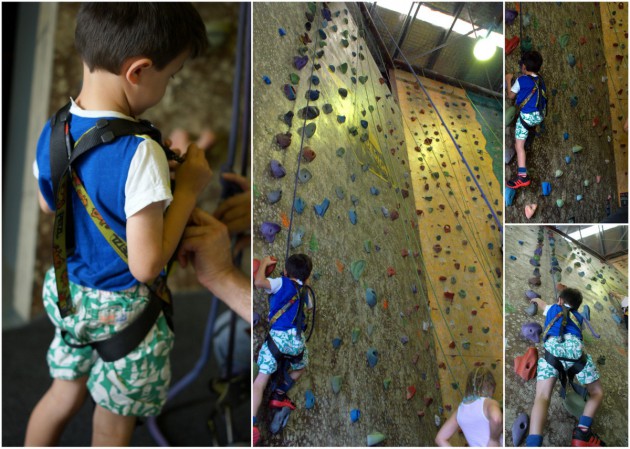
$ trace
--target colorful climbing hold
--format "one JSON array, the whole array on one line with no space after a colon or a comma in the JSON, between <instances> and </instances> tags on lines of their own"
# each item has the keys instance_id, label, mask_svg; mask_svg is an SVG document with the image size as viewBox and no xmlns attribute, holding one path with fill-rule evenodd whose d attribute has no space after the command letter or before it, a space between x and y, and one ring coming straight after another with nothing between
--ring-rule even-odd
<instances>
[{"instance_id":1,"label":"colorful climbing hold","mask_svg":"<svg viewBox=\"0 0 630 449\"><path fill-rule=\"evenodd\" d=\"M317 205L314 205L314 208L317 215L323 218L330 204L330 202L328 198L324 198L324 199L321 204Z\"/></svg>"},{"instance_id":2,"label":"colorful climbing hold","mask_svg":"<svg viewBox=\"0 0 630 449\"><path fill-rule=\"evenodd\" d=\"M281 226L279 224L271 222L263 222L260 229L263 236L268 243L273 243L275 239L275 235L281 230Z\"/></svg>"},{"instance_id":3,"label":"colorful climbing hold","mask_svg":"<svg viewBox=\"0 0 630 449\"><path fill-rule=\"evenodd\" d=\"M275 160L271 160L270 163L270 167L271 175L275 178L281 178L285 176L286 174L286 170L279 161Z\"/></svg>"}]
</instances>

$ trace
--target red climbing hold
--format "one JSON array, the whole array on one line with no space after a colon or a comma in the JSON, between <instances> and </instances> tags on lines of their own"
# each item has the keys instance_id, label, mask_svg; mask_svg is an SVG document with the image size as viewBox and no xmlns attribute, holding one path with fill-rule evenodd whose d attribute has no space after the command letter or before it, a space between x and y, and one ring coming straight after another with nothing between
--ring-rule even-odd
<instances>
[{"instance_id":1,"label":"red climbing hold","mask_svg":"<svg viewBox=\"0 0 630 449\"><path fill-rule=\"evenodd\" d=\"M424 144L427 145L431 145L432 141L432 139L427 137L426 139L425 137Z\"/></svg>"},{"instance_id":2,"label":"red climbing hold","mask_svg":"<svg viewBox=\"0 0 630 449\"><path fill-rule=\"evenodd\" d=\"M423 400L424 403L426 407L430 406L433 402L433 398L429 397L424 397Z\"/></svg>"},{"instance_id":3,"label":"red climbing hold","mask_svg":"<svg viewBox=\"0 0 630 449\"><path fill-rule=\"evenodd\" d=\"M440 253L442 250L442 248L440 244L435 244L433 247L434 252L436 253Z\"/></svg>"},{"instance_id":4,"label":"red climbing hold","mask_svg":"<svg viewBox=\"0 0 630 449\"><path fill-rule=\"evenodd\" d=\"M520 41L519 36L515 36L510 39L506 38L505 39L505 49L506 55L510 54L517 48Z\"/></svg>"},{"instance_id":5,"label":"red climbing hold","mask_svg":"<svg viewBox=\"0 0 630 449\"><path fill-rule=\"evenodd\" d=\"M455 342L453 341L451 341L449 345L449 348L454 349L456 346Z\"/></svg>"},{"instance_id":6,"label":"red climbing hold","mask_svg":"<svg viewBox=\"0 0 630 449\"><path fill-rule=\"evenodd\" d=\"M454 293L449 291L445 291L444 293L444 297L448 299L453 300L454 298Z\"/></svg>"},{"instance_id":7,"label":"red climbing hold","mask_svg":"<svg viewBox=\"0 0 630 449\"><path fill-rule=\"evenodd\" d=\"M409 400L415 395L416 391L416 390L415 386L410 386L408 387L407 388L407 394L406 399Z\"/></svg>"},{"instance_id":8,"label":"red climbing hold","mask_svg":"<svg viewBox=\"0 0 630 449\"><path fill-rule=\"evenodd\" d=\"M471 315L476 316L477 314L477 310L472 309L474 310L471 311Z\"/></svg>"},{"instance_id":9,"label":"red climbing hold","mask_svg":"<svg viewBox=\"0 0 630 449\"><path fill-rule=\"evenodd\" d=\"M408 197L409 195L409 191L405 189L401 189L401 194L404 199Z\"/></svg>"},{"instance_id":10,"label":"red climbing hold","mask_svg":"<svg viewBox=\"0 0 630 449\"><path fill-rule=\"evenodd\" d=\"M392 267L388 267L387 269L387 273L388 277L391 277L395 275L396 273L395 269Z\"/></svg>"},{"instance_id":11,"label":"red climbing hold","mask_svg":"<svg viewBox=\"0 0 630 449\"><path fill-rule=\"evenodd\" d=\"M265 270L265 276L270 276L274 270L276 266L277 262L275 258L273 258L273 263L267 266ZM260 260L255 258L254 260L253 258L253 276L255 277L257 273L260 266Z\"/></svg>"},{"instance_id":12,"label":"red climbing hold","mask_svg":"<svg viewBox=\"0 0 630 449\"><path fill-rule=\"evenodd\" d=\"M537 368L538 354L537 348L531 345L523 356L516 357L514 360L514 369L517 375L521 377L523 380L527 381L535 377Z\"/></svg>"},{"instance_id":13,"label":"red climbing hold","mask_svg":"<svg viewBox=\"0 0 630 449\"><path fill-rule=\"evenodd\" d=\"M445 233L449 233L451 232L451 228L450 225L445 225L444 227L444 231Z\"/></svg>"},{"instance_id":14,"label":"red climbing hold","mask_svg":"<svg viewBox=\"0 0 630 449\"><path fill-rule=\"evenodd\" d=\"M474 326L470 325L468 327L468 332L470 335L473 331L473 327Z\"/></svg>"},{"instance_id":15,"label":"red climbing hold","mask_svg":"<svg viewBox=\"0 0 630 449\"><path fill-rule=\"evenodd\" d=\"M439 363L438 367L441 369L446 369L446 364L444 362L440 362L442 363Z\"/></svg>"},{"instance_id":16,"label":"red climbing hold","mask_svg":"<svg viewBox=\"0 0 630 449\"><path fill-rule=\"evenodd\" d=\"M306 162L311 162L315 159L316 155L314 151L309 147L304 147L302 154L302 156Z\"/></svg>"},{"instance_id":17,"label":"red climbing hold","mask_svg":"<svg viewBox=\"0 0 630 449\"><path fill-rule=\"evenodd\" d=\"M417 414L419 418L423 418L425 416L425 412L424 410L421 410L417 411Z\"/></svg>"},{"instance_id":18,"label":"red climbing hold","mask_svg":"<svg viewBox=\"0 0 630 449\"><path fill-rule=\"evenodd\" d=\"M592 126L593 128L597 127L600 123L600 119L599 117L595 117L592 122Z\"/></svg>"},{"instance_id":19,"label":"red climbing hold","mask_svg":"<svg viewBox=\"0 0 630 449\"><path fill-rule=\"evenodd\" d=\"M447 277L445 276L439 276L439 280L442 281L446 281L447 279Z\"/></svg>"},{"instance_id":20,"label":"red climbing hold","mask_svg":"<svg viewBox=\"0 0 630 449\"><path fill-rule=\"evenodd\" d=\"M401 251L401 255L403 258L408 256L409 254L407 249L402 249Z\"/></svg>"},{"instance_id":21,"label":"red climbing hold","mask_svg":"<svg viewBox=\"0 0 630 449\"><path fill-rule=\"evenodd\" d=\"M399 218L399 214L397 210L392 210L390 213L390 217L393 222Z\"/></svg>"},{"instance_id":22,"label":"red climbing hold","mask_svg":"<svg viewBox=\"0 0 630 449\"><path fill-rule=\"evenodd\" d=\"M586 42L586 38L583 36L581 36L578 41L580 45L584 45Z\"/></svg>"}]
</instances>

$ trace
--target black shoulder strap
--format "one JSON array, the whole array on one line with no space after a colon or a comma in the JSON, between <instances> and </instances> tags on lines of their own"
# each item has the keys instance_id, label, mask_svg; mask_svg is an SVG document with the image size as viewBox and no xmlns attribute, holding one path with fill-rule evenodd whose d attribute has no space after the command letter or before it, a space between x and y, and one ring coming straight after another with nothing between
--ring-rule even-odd
<instances>
[{"instance_id":1,"label":"black shoulder strap","mask_svg":"<svg viewBox=\"0 0 630 449\"><path fill-rule=\"evenodd\" d=\"M50 155L51 177L53 185L53 198L57 198L59 181L63 173L66 169L70 156L67 152L67 147L64 134L64 129L68 122L70 116L69 111L71 104L70 102L55 113L50 120L51 129L50 150Z\"/></svg>"}]
</instances>

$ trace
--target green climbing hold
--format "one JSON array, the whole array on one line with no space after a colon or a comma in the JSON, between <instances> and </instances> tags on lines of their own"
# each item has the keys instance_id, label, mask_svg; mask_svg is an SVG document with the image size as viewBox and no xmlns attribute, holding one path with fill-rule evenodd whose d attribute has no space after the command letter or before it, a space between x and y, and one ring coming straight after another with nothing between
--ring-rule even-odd
<instances>
[{"instance_id":1,"label":"green climbing hold","mask_svg":"<svg viewBox=\"0 0 630 449\"><path fill-rule=\"evenodd\" d=\"M348 68L348 64L344 62L339 66L339 70L344 74L346 74Z\"/></svg>"},{"instance_id":2,"label":"green climbing hold","mask_svg":"<svg viewBox=\"0 0 630 449\"><path fill-rule=\"evenodd\" d=\"M345 38L341 40L341 43L344 48L347 48L349 45L349 41Z\"/></svg>"},{"instance_id":3,"label":"green climbing hold","mask_svg":"<svg viewBox=\"0 0 630 449\"><path fill-rule=\"evenodd\" d=\"M332 390L334 394L338 394L341 389L342 383L342 377L340 376L333 376L331 379L331 384Z\"/></svg>"},{"instance_id":4,"label":"green climbing hold","mask_svg":"<svg viewBox=\"0 0 630 449\"><path fill-rule=\"evenodd\" d=\"M253 187L254 197L256 198L260 197L261 194L256 184L254 184Z\"/></svg>"},{"instance_id":5,"label":"green climbing hold","mask_svg":"<svg viewBox=\"0 0 630 449\"><path fill-rule=\"evenodd\" d=\"M351 272L353 277L355 281L358 281L364 270L366 265L366 261L364 260L356 260L358 261L353 261L351 264Z\"/></svg>"},{"instance_id":6,"label":"green climbing hold","mask_svg":"<svg viewBox=\"0 0 630 449\"><path fill-rule=\"evenodd\" d=\"M308 8L312 15L316 13L316 3L314 2L308 2L307 5Z\"/></svg>"},{"instance_id":7,"label":"green climbing hold","mask_svg":"<svg viewBox=\"0 0 630 449\"><path fill-rule=\"evenodd\" d=\"M358 79L361 84L365 84L367 82L368 78L368 76L359 76Z\"/></svg>"},{"instance_id":8,"label":"green climbing hold","mask_svg":"<svg viewBox=\"0 0 630 449\"><path fill-rule=\"evenodd\" d=\"M470 345L471 343L467 341L463 341L465 342L462 342L462 345L463 349L468 350L470 349Z\"/></svg>"},{"instance_id":9,"label":"green climbing hold","mask_svg":"<svg viewBox=\"0 0 630 449\"><path fill-rule=\"evenodd\" d=\"M467 296L467 292L463 289L458 292L459 297L463 299L464 298Z\"/></svg>"},{"instance_id":10,"label":"green climbing hold","mask_svg":"<svg viewBox=\"0 0 630 449\"><path fill-rule=\"evenodd\" d=\"M583 149L583 147L579 145L577 145L572 147L572 152L574 153L578 153L582 151Z\"/></svg>"},{"instance_id":11,"label":"green climbing hold","mask_svg":"<svg viewBox=\"0 0 630 449\"><path fill-rule=\"evenodd\" d=\"M514 119L516 115L516 108L515 106L511 106L506 109L505 114L505 122L506 124L510 124Z\"/></svg>"},{"instance_id":12,"label":"green climbing hold","mask_svg":"<svg viewBox=\"0 0 630 449\"><path fill-rule=\"evenodd\" d=\"M392 380L391 378L387 378L383 380L383 386L385 390L388 390L391 384Z\"/></svg>"},{"instance_id":13,"label":"green climbing hold","mask_svg":"<svg viewBox=\"0 0 630 449\"><path fill-rule=\"evenodd\" d=\"M345 153L345 148L341 147L336 150L336 155L339 157L343 157Z\"/></svg>"},{"instance_id":14,"label":"green climbing hold","mask_svg":"<svg viewBox=\"0 0 630 449\"><path fill-rule=\"evenodd\" d=\"M385 435L379 432L373 432L367 436L367 446L373 446L378 444L382 442L386 439Z\"/></svg>"},{"instance_id":15,"label":"green climbing hold","mask_svg":"<svg viewBox=\"0 0 630 449\"><path fill-rule=\"evenodd\" d=\"M304 135L308 138L312 137L314 134L316 130L316 125L315 123L311 123L302 129L301 127L298 133L300 136L302 133L302 131L304 131Z\"/></svg>"},{"instance_id":16,"label":"green climbing hold","mask_svg":"<svg viewBox=\"0 0 630 449\"><path fill-rule=\"evenodd\" d=\"M558 199L557 198L556 203L558 207L562 207L564 204L564 200L560 199Z\"/></svg>"},{"instance_id":17,"label":"green climbing hold","mask_svg":"<svg viewBox=\"0 0 630 449\"><path fill-rule=\"evenodd\" d=\"M567 34L563 34L565 35L560 36L559 41L561 48L563 48L563 49L567 47L569 40L569 35Z\"/></svg>"},{"instance_id":18,"label":"green climbing hold","mask_svg":"<svg viewBox=\"0 0 630 449\"><path fill-rule=\"evenodd\" d=\"M352 329L351 334L351 340L353 344L356 344L360 335L361 331L360 328L356 327Z\"/></svg>"},{"instance_id":19,"label":"green climbing hold","mask_svg":"<svg viewBox=\"0 0 630 449\"><path fill-rule=\"evenodd\" d=\"M486 334L489 332L490 328L488 327L482 327L482 331L485 335Z\"/></svg>"},{"instance_id":20,"label":"green climbing hold","mask_svg":"<svg viewBox=\"0 0 630 449\"><path fill-rule=\"evenodd\" d=\"M293 85L297 85L299 82L300 78L297 74L293 73L292 73L289 75L290 81Z\"/></svg>"},{"instance_id":21,"label":"green climbing hold","mask_svg":"<svg viewBox=\"0 0 630 449\"><path fill-rule=\"evenodd\" d=\"M372 245L371 240L366 240L364 243L364 248L366 252L367 253L371 253L371 249Z\"/></svg>"},{"instance_id":22,"label":"green climbing hold","mask_svg":"<svg viewBox=\"0 0 630 449\"><path fill-rule=\"evenodd\" d=\"M468 272L473 273L477 272L476 271L476 267L474 266L469 266L468 268Z\"/></svg>"},{"instance_id":23,"label":"green climbing hold","mask_svg":"<svg viewBox=\"0 0 630 449\"><path fill-rule=\"evenodd\" d=\"M315 234L314 233L311 237L309 245L311 251L314 252L318 251L319 247L319 246L318 242L315 236Z\"/></svg>"},{"instance_id":24,"label":"green climbing hold","mask_svg":"<svg viewBox=\"0 0 630 449\"><path fill-rule=\"evenodd\" d=\"M528 36L526 36L521 42L521 48L523 52L527 52L532 50L533 46L533 44L531 38Z\"/></svg>"}]
</instances>

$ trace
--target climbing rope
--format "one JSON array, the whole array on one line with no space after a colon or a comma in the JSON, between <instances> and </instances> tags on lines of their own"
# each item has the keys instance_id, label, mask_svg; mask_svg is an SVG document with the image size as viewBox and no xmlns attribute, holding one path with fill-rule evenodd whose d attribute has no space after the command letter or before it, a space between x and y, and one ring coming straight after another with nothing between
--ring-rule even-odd
<instances>
[{"instance_id":1,"label":"climbing rope","mask_svg":"<svg viewBox=\"0 0 630 449\"><path fill-rule=\"evenodd\" d=\"M442 116L418 76L413 69L410 63L404 55L380 17L380 16L377 12L374 17L377 17L397 48L405 62L429 101L432 105L442 124L445 128L454 145L477 187L488 207L500 232L503 232L503 228L501 222L489 201L485 193L477 181L475 176L466 159L460 147L457 143L454 137L448 128Z\"/></svg>"}]
</instances>

